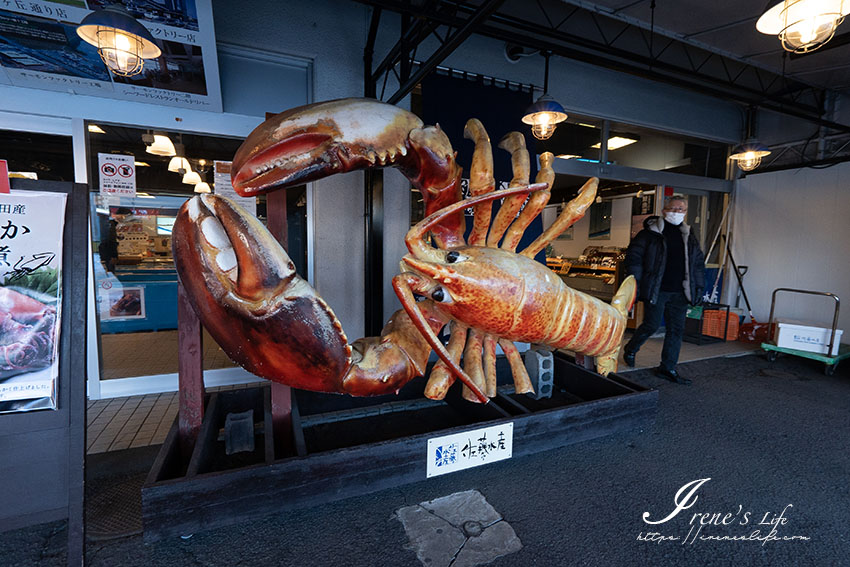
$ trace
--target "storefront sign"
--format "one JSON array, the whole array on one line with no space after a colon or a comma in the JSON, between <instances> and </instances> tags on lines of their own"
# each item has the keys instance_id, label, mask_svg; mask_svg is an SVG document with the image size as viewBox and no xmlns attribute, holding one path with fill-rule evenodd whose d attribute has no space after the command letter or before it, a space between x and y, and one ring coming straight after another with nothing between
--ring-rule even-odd
<instances>
[{"instance_id":1,"label":"storefront sign","mask_svg":"<svg viewBox=\"0 0 850 567\"><path fill-rule=\"evenodd\" d=\"M227 161L215 161L214 164L214 190L215 194L232 199L245 209L255 216L257 215L256 197L243 197L237 194L232 185L231 176L231 162Z\"/></svg>"},{"instance_id":2,"label":"storefront sign","mask_svg":"<svg viewBox=\"0 0 850 567\"><path fill-rule=\"evenodd\" d=\"M95 47L80 40L76 33L77 24L90 13L115 3L111 0L65 0L54 2L35 0L0 1L0 83L147 103L221 112L222 108L216 49L210 0L187 0L180 2L143 2L119 1L139 22L149 30L162 51L161 58L146 61L141 73L129 78L110 73L100 58Z\"/></svg>"},{"instance_id":3,"label":"storefront sign","mask_svg":"<svg viewBox=\"0 0 850 567\"><path fill-rule=\"evenodd\" d=\"M513 421L503 424L445 436L427 440L427 478L462 470L494 462L511 458L512 450Z\"/></svg>"},{"instance_id":4,"label":"storefront sign","mask_svg":"<svg viewBox=\"0 0 850 567\"><path fill-rule=\"evenodd\" d=\"M66 195L59 193L24 191L14 191L10 194L0 194L0 346L0 413L56 408L56 387L58 375L58 349L60 336L61 308L62 256Z\"/></svg>"},{"instance_id":5,"label":"storefront sign","mask_svg":"<svg viewBox=\"0 0 850 567\"><path fill-rule=\"evenodd\" d=\"M131 155L98 153L100 191L101 195L111 195L121 197L135 197L136 191L135 157Z\"/></svg>"}]
</instances>

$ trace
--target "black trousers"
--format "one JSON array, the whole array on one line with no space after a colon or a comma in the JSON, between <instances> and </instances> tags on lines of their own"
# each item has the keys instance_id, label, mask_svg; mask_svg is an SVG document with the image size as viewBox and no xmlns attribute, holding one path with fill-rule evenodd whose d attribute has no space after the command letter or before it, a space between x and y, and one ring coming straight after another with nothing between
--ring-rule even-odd
<instances>
[{"instance_id":1,"label":"black trousers","mask_svg":"<svg viewBox=\"0 0 850 567\"><path fill-rule=\"evenodd\" d=\"M666 329L662 352L661 367L666 370L674 370L677 363L683 336L686 315L689 303L683 292L673 292L659 291L657 302L653 305L648 302L644 301L644 318L642 323L635 331L631 339L624 348L626 352L636 353L651 335L656 332L664 318Z\"/></svg>"}]
</instances>

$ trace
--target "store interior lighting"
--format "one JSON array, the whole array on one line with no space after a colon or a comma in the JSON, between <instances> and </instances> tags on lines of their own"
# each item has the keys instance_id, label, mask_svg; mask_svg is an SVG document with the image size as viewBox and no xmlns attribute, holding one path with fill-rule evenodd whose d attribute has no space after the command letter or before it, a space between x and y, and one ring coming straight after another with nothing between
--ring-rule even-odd
<instances>
[{"instance_id":1,"label":"store interior lighting","mask_svg":"<svg viewBox=\"0 0 850 567\"><path fill-rule=\"evenodd\" d=\"M184 174L192 169L188 161L185 157L177 156L171 157L168 167L168 171L176 173Z\"/></svg>"},{"instance_id":2,"label":"store interior lighting","mask_svg":"<svg viewBox=\"0 0 850 567\"><path fill-rule=\"evenodd\" d=\"M636 143L638 139L621 136L613 136L608 139L607 145L609 150L615 150ZM596 149L601 149L601 142L591 145L591 148Z\"/></svg>"},{"instance_id":3,"label":"store interior lighting","mask_svg":"<svg viewBox=\"0 0 850 567\"><path fill-rule=\"evenodd\" d=\"M211 193L211 189L208 183L201 181L201 182L195 185L194 192L197 193Z\"/></svg>"},{"instance_id":4,"label":"store interior lighting","mask_svg":"<svg viewBox=\"0 0 850 567\"><path fill-rule=\"evenodd\" d=\"M192 171L190 168L184 175L182 181L185 184L196 185L202 182L202 180L198 172Z\"/></svg>"},{"instance_id":5,"label":"store interior lighting","mask_svg":"<svg viewBox=\"0 0 850 567\"><path fill-rule=\"evenodd\" d=\"M737 146L733 149L729 159L735 162L740 169L744 171L751 171L758 167L761 163L762 158L770 154L770 149L756 138L755 133L756 127L757 109L755 106L751 106L747 109L745 127L745 141Z\"/></svg>"},{"instance_id":6,"label":"store interior lighting","mask_svg":"<svg viewBox=\"0 0 850 567\"><path fill-rule=\"evenodd\" d=\"M532 105L527 109L525 114L522 119L523 123L528 124L532 126L532 133L535 138L542 140L550 138L554 132L558 124L567 120L567 115L563 107L552 97L548 93L549 61L550 53L544 53L545 61L544 94Z\"/></svg>"},{"instance_id":7,"label":"store interior lighting","mask_svg":"<svg viewBox=\"0 0 850 567\"><path fill-rule=\"evenodd\" d=\"M146 147L146 152L155 155L170 157L176 155L176 151L173 143L167 135L161 134L153 134L153 139L151 144Z\"/></svg>"},{"instance_id":8,"label":"store interior lighting","mask_svg":"<svg viewBox=\"0 0 850 567\"><path fill-rule=\"evenodd\" d=\"M95 124L89 124L87 127L88 132L93 133L101 134L105 134L106 132L99 126Z\"/></svg>"},{"instance_id":9,"label":"store interior lighting","mask_svg":"<svg viewBox=\"0 0 850 567\"><path fill-rule=\"evenodd\" d=\"M562 159L568 160L569 159L574 159L582 157L580 155L570 154L560 154L555 157Z\"/></svg>"},{"instance_id":10,"label":"store interior lighting","mask_svg":"<svg viewBox=\"0 0 850 567\"><path fill-rule=\"evenodd\" d=\"M115 4L90 13L82 20L77 28L77 34L86 42L96 47L102 60L113 73L123 76L133 76L142 72L144 60L160 57L161 51L150 32L140 23L130 15L123 5Z\"/></svg>"},{"instance_id":11,"label":"store interior lighting","mask_svg":"<svg viewBox=\"0 0 850 567\"><path fill-rule=\"evenodd\" d=\"M140 161L134 161L135 166L138 167L150 167L150 164L146 162Z\"/></svg>"},{"instance_id":12,"label":"store interior lighting","mask_svg":"<svg viewBox=\"0 0 850 567\"><path fill-rule=\"evenodd\" d=\"M850 11L850 0L781 0L768 7L756 23L757 30L765 34L778 36L785 50L794 53L808 53L821 47L833 37L836 29Z\"/></svg>"},{"instance_id":13,"label":"store interior lighting","mask_svg":"<svg viewBox=\"0 0 850 567\"><path fill-rule=\"evenodd\" d=\"M742 171L752 171L760 165L762 158L771 153L768 147L754 138L750 138L735 148L729 158L735 162Z\"/></svg>"}]
</instances>

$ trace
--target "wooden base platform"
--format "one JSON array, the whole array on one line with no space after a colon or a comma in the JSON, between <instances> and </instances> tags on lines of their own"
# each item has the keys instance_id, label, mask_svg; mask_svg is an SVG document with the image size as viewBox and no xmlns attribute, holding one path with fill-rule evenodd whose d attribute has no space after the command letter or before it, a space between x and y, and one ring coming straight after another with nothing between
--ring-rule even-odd
<instances>
[{"instance_id":1,"label":"wooden base platform","mask_svg":"<svg viewBox=\"0 0 850 567\"><path fill-rule=\"evenodd\" d=\"M613 374L606 378L577 366L568 357L556 352L552 398L539 400L512 393L506 361L499 360L500 394L486 406L463 401L456 386L443 402L422 399L423 379L412 381L396 396L356 398L298 391L293 400L293 443L276 445L271 420L270 388L265 387L208 394L202 429L191 455L183 456L175 422L141 491L145 540L151 541L237 523L296 508L313 506L419 481L426 480L427 441L431 438L513 421L513 459L649 424L655 416L658 393ZM222 432L227 413L254 409L255 451L226 455ZM291 454L279 454L277 447L292 446Z\"/></svg>"}]
</instances>

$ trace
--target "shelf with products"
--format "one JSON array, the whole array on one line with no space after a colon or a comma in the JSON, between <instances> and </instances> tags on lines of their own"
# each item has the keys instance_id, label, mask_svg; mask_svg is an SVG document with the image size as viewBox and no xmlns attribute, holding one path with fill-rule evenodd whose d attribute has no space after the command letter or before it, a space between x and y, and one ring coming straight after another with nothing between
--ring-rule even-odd
<instances>
[{"instance_id":1,"label":"shelf with products","mask_svg":"<svg viewBox=\"0 0 850 567\"><path fill-rule=\"evenodd\" d=\"M592 246L586 248L578 258L564 258L556 257L547 259L547 263L564 281L569 287L588 294L604 301L610 301L620 284L623 278L622 262L626 251L619 247L602 247Z\"/></svg>"}]
</instances>

